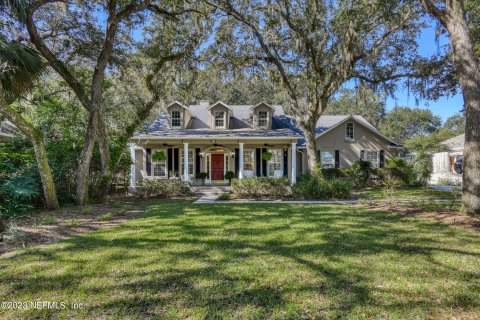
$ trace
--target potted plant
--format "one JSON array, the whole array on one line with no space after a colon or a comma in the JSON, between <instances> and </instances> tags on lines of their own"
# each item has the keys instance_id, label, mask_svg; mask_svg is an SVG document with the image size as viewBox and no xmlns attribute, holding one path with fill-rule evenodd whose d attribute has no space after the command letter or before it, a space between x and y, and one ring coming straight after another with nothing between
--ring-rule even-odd
<instances>
[{"instance_id":1,"label":"potted plant","mask_svg":"<svg viewBox=\"0 0 480 320\"><path fill-rule=\"evenodd\" d=\"M208 178L208 173L204 172L200 172L196 174L196 178L199 179L203 180L202 181L202 185L205 185L205 179Z\"/></svg>"},{"instance_id":2,"label":"potted plant","mask_svg":"<svg viewBox=\"0 0 480 320\"><path fill-rule=\"evenodd\" d=\"M272 152L266 152L262 153L262 160L268 161L272 159L273 157L273 156Z\"/></svg>"},{"instance_id":3,"label":"potted plant","mask_svg":"<svg viewBox=\"0 0 480 320\"><path fill-rule=\"evenodd\" d=\"M230 171L227 171L225 174L224 178L228 180L229 182L229 184L231 184L231 180L236 177L235 176L234 172Z\"/></svg>"},{"instance_id":4,"label":"potted plant","mask_svg":"<svg viewBox=\"0 0 480 320\"><path fill-rule=\"evenodd\" d=\"M155 161L163 161L167 160L167 156L164 151L155 151L152 155L152 160Z\"/></svg>"}]
</instances>

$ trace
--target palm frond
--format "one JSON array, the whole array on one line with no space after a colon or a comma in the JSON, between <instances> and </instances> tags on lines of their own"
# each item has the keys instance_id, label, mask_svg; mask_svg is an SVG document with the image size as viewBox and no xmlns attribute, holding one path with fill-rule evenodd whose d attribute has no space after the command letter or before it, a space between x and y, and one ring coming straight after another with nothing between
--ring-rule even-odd
<instances>
[{"instance_id":1,"label":"palm frond","mask_svg":"<svg viewBox=\"0 0 480 320\"><path fill-rule=\"evenodd\" d=\"M40 77L45 70L46 67L37 51L22 44L14 41L9 41L0 36L0 81L3 88L9 95L16 97L32 89L36 80Z\"/></svg>"}]
</instances>

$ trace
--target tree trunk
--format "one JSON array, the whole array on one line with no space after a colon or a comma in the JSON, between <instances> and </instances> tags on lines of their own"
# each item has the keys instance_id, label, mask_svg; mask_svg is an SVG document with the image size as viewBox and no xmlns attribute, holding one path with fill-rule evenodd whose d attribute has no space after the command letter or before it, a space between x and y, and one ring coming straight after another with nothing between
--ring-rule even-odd
<instances>
[{"instance_id":1,"label":"tree trunk","mask_svg":"<svg viewBox=\"0 0 480 320\"><path fill-rule=\"evenodd\" d=\"M8 104L4 95L3 89L0 85L0 109L1 113L15 125L20 131L26 135L33 144L38 168L41 179L44 196L47 209L51 210L59 208L55 185L50 167L46 150L43 139L42 133L37 130L12 108Z\"/></svg>"},{"instance_id":2,"label":"tree trunk","mask_svg":"<svg viewBox=\"0 0 480 320\"><path fill-rule=\"evenodd\" d=\"M307 151L307 164L308 170L312 171L318 162L317 152L315 140L315 133L312 134L309 130L306 130L302 129L303 133L304 131L306 149Z\"/></svg>"},{"instance_id":3,"label":"tree trunk","mask_svg":"<svg viewBox=\"0 0 480 320\"><path fill-rule=\"evenodd\" d=\"M97 132L98 122L98 111L99 110L95 109L90 113L85 140L85 144L82 150L77 171L76 201L76 205L83 205L88 202L89 181L90 163L92 158L93 150L95 142L95 137Z\"/></svg>"},{"instance_id":4,"label":"tree trunk","mask_svg":"<svg viewBox=\"0 0 480 320\"><path fill-rule=\"evenodd\" d=\"M479 62L474 53L469 31L463 6L463 1L457 0L446 0L446 14L444 18L445 26L449 33L451 44L453 61L462 91L464 100L466 117L465 137L465 141L463 161L464 166L462 195L463 206L466 212L472 214L480 214L480 107L480 69Z\"/></svg>"}]
</instances>

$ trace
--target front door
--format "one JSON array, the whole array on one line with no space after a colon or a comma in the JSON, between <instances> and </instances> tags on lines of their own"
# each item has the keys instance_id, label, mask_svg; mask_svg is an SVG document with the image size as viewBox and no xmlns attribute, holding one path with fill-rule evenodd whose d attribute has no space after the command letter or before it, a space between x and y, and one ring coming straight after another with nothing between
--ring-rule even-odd
<instances>
[{"instance_id":1,"label":"front door","mask_svg":"<svg viewBox=\"0 0 480 320\"><path fill-rule=\"evenodd\" d=\"M214 180L224 180L224 155L222 154L212 154L211 172L212 176L211 179Z\"/></svg>"}]
</instances>

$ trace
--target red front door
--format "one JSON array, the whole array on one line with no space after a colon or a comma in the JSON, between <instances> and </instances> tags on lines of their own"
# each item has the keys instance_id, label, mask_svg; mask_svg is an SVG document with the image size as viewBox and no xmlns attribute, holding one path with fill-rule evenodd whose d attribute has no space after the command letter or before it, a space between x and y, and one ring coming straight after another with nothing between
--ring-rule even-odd
<instances>
[{"instance_id":1,"label":"red front door","mask_svg":"<svg viewBox=\"0 0 480 320\"><path fill-rule=\"evenodd\" d=\"M222 154L212 154L211 173L212 177L210 178L213 180L224 180L224 155Z\"/></svg>"}]
</instances>

